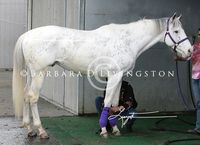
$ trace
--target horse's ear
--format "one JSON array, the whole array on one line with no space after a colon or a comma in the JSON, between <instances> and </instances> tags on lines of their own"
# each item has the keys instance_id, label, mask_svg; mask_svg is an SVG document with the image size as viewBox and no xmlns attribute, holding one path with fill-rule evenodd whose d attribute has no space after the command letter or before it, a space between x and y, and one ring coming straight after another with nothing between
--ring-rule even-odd
<instances>
[{"instance_id":1,"label":"horse's ear","mask_svg":"<svg viewBox=\"0 0 200 145\"><path fill-rule=\"evenodd\" d=\"M173 24L176 18L177 18L176 15L176 11L170 19L170 22Z\"/></svg>"},{"instance_id":2,"label":"horse's ear","mask_svg":"<svg viewBox=\"0 0 200 145\"><path fill-rule=\"evenodd\" d=\"M181 19L182 15L181 13L179 17L176 18L179 20Z\"/></svg>"},{"instance_id":3,"label":"horse's ear","mask_svg":"<svg viewBox=\"0 0 200 145\"><path fill-rule=\"evenodd\" d=\"M175 20L176 16L176 11L171 18L173 19L171 20Z\"/></svg>"}]
</instances>

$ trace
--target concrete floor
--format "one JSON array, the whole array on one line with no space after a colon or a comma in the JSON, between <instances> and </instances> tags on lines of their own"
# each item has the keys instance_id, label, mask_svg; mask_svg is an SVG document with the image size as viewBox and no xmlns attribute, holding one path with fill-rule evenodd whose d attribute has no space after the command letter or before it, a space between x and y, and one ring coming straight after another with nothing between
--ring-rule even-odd
<instances>
[{"instance_id":1,"label":"concrete floor","mask_svg":"<svg viewBox=\"0 0 200 145\"><path fill-rule=\"evenodd\" d=\"M0 134L1 132L0 139L0 145L60 145L60 143L52 136L50 136L50 138L46 140L42 140L37 137L32 138L28 138L27 135L27 130L24 128L19 128L20 122L13 117L0 117Z\"/></svg>"},{"instance_id":2,"label":"concrete floor","mask_svg":"<svg viewBox=\"0 0 200 145\"><path fill-rule=\"evenodd\" d=\"M10 71L0 71L0 134L1 132L0 139L0 145L30 145L42 145L57 145L58 143L55 139L54 137L50 137L50 139L45 141L39 140L38 138L32 139L27 138L27 133L25 129L24 128L20 128L21 124L21 121L15 119L13 111L12 98L12 85L11 87L12 81L12 72ZM53 105L44 100L44 99L40 98L38 105L39 109L39 113L41 117L46 117L65 116L70 116L74 115L67 111Z\"/></svg>"}]
</instances>

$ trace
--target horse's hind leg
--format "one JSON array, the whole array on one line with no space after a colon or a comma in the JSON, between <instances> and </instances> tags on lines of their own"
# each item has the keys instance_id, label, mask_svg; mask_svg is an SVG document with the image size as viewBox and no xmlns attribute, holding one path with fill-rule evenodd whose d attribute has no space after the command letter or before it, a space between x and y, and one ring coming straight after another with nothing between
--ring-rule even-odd
<instances>
[{"instance_id":1,"label":"horse's hind leg","mask_svg":"<svg viewBox=\"0 0 200 145\"><path fill-rule=\"evenodd\" d=\"M42 86L44 80L45 74L44 70L41 74L41 72L39 73L35 73L37 74L32 77L32 80L30 88L28 92L28 94L30 98L30 103L33 119L33 125L38 129L40 138L49 138L48 134L46 132L43 128L41 123L40 116L39 116L37 103L39 98L39 92Z\"/></svg>"},{"instance_id":2,"label":"horse's hind leg","mask_svg":"<svg viewBox=\"0 0 200 145\"><path fill-rule=\"evenodd\" d=\"M35 132L34 131L32 128L30 120L30 105L29 100L28 102L25 98L23 109L23 126L27 128L28 130L28 137L33 137L37 136L37 133Z\"/></svg>"},{"instance_id":3,"label":"horse's hind leg","mask_svg":"<svg viewBox=\"0 0 200 145\"><path fill-rule=\"evenodd\" d=\"M29 90L31 82L31 75L28 75L27 77L27 81L25 91L25 95L23 107L23 127L26 127L28 130L28 137L33 137L37 135L33 130L31 125L30 118L30 100L28 94L27 94Z\"/></svg>"}]
</instances>

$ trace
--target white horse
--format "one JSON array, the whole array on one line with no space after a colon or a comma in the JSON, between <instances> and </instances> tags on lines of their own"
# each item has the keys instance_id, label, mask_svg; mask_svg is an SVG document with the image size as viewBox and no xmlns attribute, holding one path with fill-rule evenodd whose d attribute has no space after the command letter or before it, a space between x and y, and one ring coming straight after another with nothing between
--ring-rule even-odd
<instances>
[{"instance_id":1,"label":"white horse","mask_svg":"<svg viewBox=\"0 0 200 145\"><path fill-rule=\"evenodd\" d=\"M127 24L111 24L103 26L95 30L89 31L76 30L72 29L55 26L46 26L34 29L27 32L20 36L16 44L14 52L13 83L13 98L15 111L15 115L19 117L23 114L23 125L27 127L29 136L35 135L30 124L29 106L31 108L33 119L33 124L38 129L40 138L48 138L48 135L42 126L38 112L37 101L38 103L39 94L45 75L36 75L42 72L45 73L47 67L57 64L68 70L72 70L76 72L81 72L87 74L88 67L92 61L93 61L97 58L102 57L110 58L116 62L117 66L114 65L106 68L101 68L112 72L113 70L116 72L108 76L107 88L111 87L113 89L107 89L104 103L106 108L118 105L119 96L119 92L121 85L121 81L122 77L125 72L134 68L137 59L140 55L142 53L153 45L158 42L164 42L173 49L176 55L186 60L190 59L192 51L192 47L183 29L180 21L180 17L178 17L174 14L171 18L151 19L147 19L141 20ZM20 75L20 71L24 69L28 70L29 74L26 79ZM101 134L107 136L107 131L103 125ZM118 131L116 125L113 130ZM104 121L107 120L107 115L104 119Z\"/></svg>"}]
</instances>

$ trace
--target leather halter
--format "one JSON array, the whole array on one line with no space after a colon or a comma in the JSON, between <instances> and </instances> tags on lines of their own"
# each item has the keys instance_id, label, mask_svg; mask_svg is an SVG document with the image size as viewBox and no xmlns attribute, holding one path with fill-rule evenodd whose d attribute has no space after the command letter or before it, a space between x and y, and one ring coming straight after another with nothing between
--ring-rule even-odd
<instances>
[{"instance_id":1,"label":"leather halter","mask_svg":"<svg viewBox=\"0 0 200 145\"><path fill-rule=\"evenodd\" d=\"M168 35L171 40L174 44L174 45L173 49L175 53L177 53L177 49L176 51L178 45L185 41L186 40L188 40L188 37L185 38L177 42L174 40L169 31L169 25L170 17L167 22L167 29L165 34L164 41L164 43L167 36Z\"/></svg>"}]
</instances>

